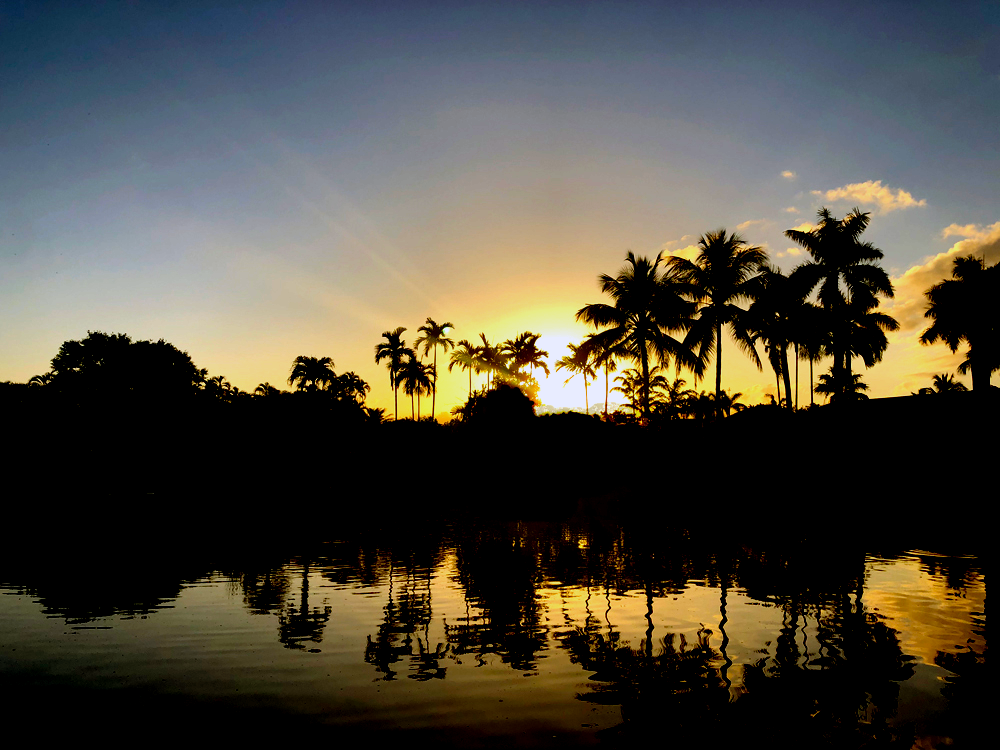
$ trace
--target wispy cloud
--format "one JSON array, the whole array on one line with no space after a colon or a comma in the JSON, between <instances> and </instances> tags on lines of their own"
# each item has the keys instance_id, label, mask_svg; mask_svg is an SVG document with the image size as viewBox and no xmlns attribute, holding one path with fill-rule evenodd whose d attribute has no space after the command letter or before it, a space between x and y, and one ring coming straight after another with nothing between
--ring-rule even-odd
<instances>
[{"instance_id":1,"label":"wispy cloud","mask_svg":"<svg viewBox=\"0 0 1000 750\"><path fill-rule=\"evenodd\" d=\"M736 229L741 232L751 227L758 226L763 228L773 223L765 219L754 219L745 221L737 225Z\"/></svg>"},{"instance_id":2,"label":"wispy cloud","mask_svg":"<svg viewBox=\"0 0 1000 750\"><path fill-rule=\"evenodd\" d=\"M884 214L901 209L926 206L926 199L917 200L907 191L900 189L894 190L888 186L882 184L881 180L870 181L855 183L825 191L817 190L812 191L813 195L820 196L825 200L831 202L850 201L860 206L876 206L880 214Z\"/></svg>"},{"instance_id":3,"label":"wispy cloud","mask_svg":"<svg viewBox=\"0 0 1000 750\"><path fill-rule=\"evenodd\" d=\"M804 222L794 227L792 227L789 229L804 232L810 232L817 226L809 222Z\"/></svg>"},{"instance_id":4,"label":"wispy cloud","mask_svg":"<svg viewBox=\"0 0 1000 750\"><path fill-rule=\"evenodd\" d=\"M793 180L797 178L797 174L793 171L789 170L785 170L780 173L782 177L789 180Z\"/></svg>"},{"instance_id":5,"label":"wispy cloud","mask_svg":"<svg viewBox=\"0 0 1000 750\"><path fill-rule=\"evenodd\" d=\"M954 236L976 239L977 238L982 239L986 237L993 227L984 227L974 224L960 225L953 223L942 230L941 234L942 238L947 239Z\"/></svg>"},{"instance_id":6,"label":"wispy cloud","mask_svg":"<svg viewBox=\"0 0 1000 750\"><path fill-rule=\"evenodd\" d=\"M799 209L793 206L791 206L784 209L782 210L786 213L792 214L793 213L799 213Z\"/></svg>"},{"instance_id":7,"label":"wispy cloud","mask_svg":"<svg viewBox=\"0 0 1000 750\"><path fill-rule=\"evenodd\" d=\"M779 251L776 255L777 258L793 257L802 255L804 251L800 248L796 247L788 247L783 251Z\"/></svg>"}]
</instances>

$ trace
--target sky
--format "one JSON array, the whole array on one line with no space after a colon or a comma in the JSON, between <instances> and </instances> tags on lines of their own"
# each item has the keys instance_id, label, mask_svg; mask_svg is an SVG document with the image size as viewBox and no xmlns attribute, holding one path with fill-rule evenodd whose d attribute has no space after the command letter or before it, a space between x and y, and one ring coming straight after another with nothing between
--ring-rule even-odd
<instances>
[{"instance_id":1,"label":"sky","mask_svg":"<svg viewBox=\"0 0 1000 750\"><path fill-rule=\"evenodd\" d=\"M454 323L453 338L496 342L533 330L551 365L588 332L574 317L585 304L603 301L596 277L619 272L626 255L689 254L702 234L723 227L764 248L786 273L806 259L782 233L809 226L824 205L840 218L856 206L872 215L864 238L882 250L897 296L881 308L901 321L882 362L862 374L874 397L907 394L954 370L964 355L920 345L926 288L950 275L952 258L972 253L1000 262L1000 6L993 3L373 2L348 3L4 2L0 18L0 379L22 382L47 370L61 343L98 330L167 341L188 352L197 365L247 391L264 382L284 386L295 356L331 356L337 372L354 371L372 385L368 405L393 408L388 373L373 357L382 332L403 326L410 345L427 318ZM774 392L774 377L724 341L723 387L756 404ZM547 405L583 407L583 383L555 370L540 390ZM467 376L441 368L437 410L448 411L467 397ZM690 386L711 390L715 380L683 373ZM800 401L808 400L807 371L803 368ZM589 398L604 399L600 381Z\"/></svg>"}]
</instances>

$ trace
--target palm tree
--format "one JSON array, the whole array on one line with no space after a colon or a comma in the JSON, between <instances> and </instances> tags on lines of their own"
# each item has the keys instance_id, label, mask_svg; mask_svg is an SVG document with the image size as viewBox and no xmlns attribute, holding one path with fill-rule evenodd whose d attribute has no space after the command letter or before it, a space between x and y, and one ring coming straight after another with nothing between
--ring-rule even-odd
<instances>
[{"instance_id":1,"label":"palm tree","mask_svg":"<svg viewBox=\"0 0 1000 750\"><path fill-rule=\"evenodd\" d=\"M960 392L964 392L968 391L967 387L959 381L955 380L953 375L948 374L934 375L932 381L932 387L926 387L919 389L918 393L913 395L932 395L944 393Z\"/></svg>"},{"instance_id":2,"label":"palm tree","mask_svg":"<svg viewBox=\"0 0 1000 750\"><path fill-rule=\"evenodd\" d=\"M868 390L868 385L861 381L861 375L848 373L844 370L838 370L834 364L829 372L819 376L820 383L815 386L815 392L827 396L831 402L838 401L842 399L848 401L867 400L867 396L861 392Z\"/></svg>"},{"instance_id":3,"label":"palm tree","mask_svg":"<svg viewBox=\"0 0 1000 750\"><path fill-rule=\"evenodd\" d=\"M582 374L585 388L585 411L589 416L589 399L587 391L588 378L594 378L596 374L593 368L591 350L583 346L569 344L570 355L563 356L555 365L556 370L565 369L571 373L565 384L569 383L575 375Z\"/></svg>"},{"instance_id":4,"label":"palm tree","mask_svg":"<svg viewBox=\"0 0 1000 750\"><path fill-rule=\"evenodd\" d=\"M411 351L411 355L404 361L397 377L397 382L402 384L405 394L411 396L411 419L419 419L419 410L414 415L414 395L416 395L418 405L420 395L429 395L432 391L432 383L431 379L432 365L423 365Z\"/></svg>"},{"instance_id":5,"label":"palm tree","mask_svg":"<svg viewBox=\"0 0 1000 750\"><path fill-rule=\"evenodd\" d=\"M483 345L476 347L475 365L477 372L484 372L487 378L486 389L492 388L499 376L501 382L509 381L514 378L508 366L508 358L503 352L501 347L490 344L484 333L479 333Z\"/></svg>"},{"instance_id":6,"label":"palm tree","mask_svg":"<svg viewBox=\"0 0 1000 750\"><path fill-rule=\"evenodd\" d=\"M472 396L472 373L476 369L477 347L466 339L460 340L452 352L448 369L450 373L456 365L469 372L469 396L470 400Z\"/></svg>"},{"instance_id":7,"label":"palm tree","mask_svg":"<svg viewBox=\"0 0 1000 750\"><path fill-rule=\"evenodd\" d=\"M547 364L543 358L549 356L547 351L540 350L537 346L537 342L541 335L527 331L520 333L515 339L507 339L500 347L501 351L509 357L509 368L514 376L520 379L522 369L528 366L532 378L535 367L542 369L547 377L550 373Z\"/></svg>"},{"instance_id":8,"label":"palm tree","mask_svg":"<svg viewBox=\"0 0 1000 750\"><path fill-rule=\"evenodd\" d=\"M294 361L287 384L294 386L298 390L315 391L329 385L336 375L333 369L334 363L331 357L313 358L315 357L298 356Z\"/></svg>"},{"instance_id":9,"label":"palm tree","mask_svg":"<svg viewBox=\"0 0 1000 750\"><path fill-rule=\"evenodd\" d=\"M920 336L921 344L930 345L941 339L954 354L963 341L969 345L966 359L958 366L958 372L963 375L972 372L973 390L989 390L991 374L1000 368L1000 339L996 325L995 301L1000 293L1000 263L987 267L984 260L971 255L954 259L951 279L947 279L931 287L925 294L929 303L924 316L934 321Z\"/></svg>"},{"instance_id":10,"label":"palm tree","mask_svg":"<svg viewBox=\"0 0 1000 750\"><path fill-rule=\"evenodd\" d=\"M846 376L841 382L846 386L851 387L851 337L853 327L847 307L856 297L869 311L878 305L878 295L891 299L894 294L889 276L878 264L884 253L869 242L861 242L860 237L869 224L870 214L855 208L842 220L837 220L825 206L818 211L819 225L810 231L786 230L785 235L808 251L813 259L793 269L791 277L810 292L818 288L818 301L830 315L834 361L833 370L844 370Z\"/></svg>"},{"instance_id":11,"label":"palm tree","mask_svg":"<svg viewBox=\"0 0 1000 750\"><path fill-rule=\"evenodd\" d=\"M767 253L759 247L748 245L740 235L721 229L704 234L699 241L699 252L694 262L674 256L668 260L682 275L683 279L693 285L693 296L699 304L698 312L684 343L697 351L696 376L702 376L713 353L716 361L716 398L721 396L722 347L722 328L728 326L736 342L760 369L760 360L753 346L753 338L746 324L746 311L737 304L751 299L754 286L751 281L767 260Z\"/></svg>"},{"instance_id":12,"label":"palm tree","mask_svg":"<svg viewBox=\"0 0 1000 750\"><path fill-rule=\"evenodd\" d=\"M605 396L604 419L608 419L609 382L610 378L610 371L617 369L618 364L615 358L628 354L623 345L613 346L609 349L603 348L595 339L596 333L588 333L584 346L593 348L593 358L595 366L603 368L605 376Z\"/></svg>"},{"instance_id":13,"label":"palm tree","mask_svg":"<svg viewBox=\"0 0 1000 750\"><path fill-rule=\"evenodd\" d=\"M265 397L279 395L281 390L271 385L269 382L262 382L254 389L254 395L258 397Z\"/></svg>"},{"instance_id":14,"label":"palm tree","mask_svg":"<svg viewBox=\"0 0 1000 750\"><path fill-rule=\"evenodd\" d=\"M28 380L28 386L42 386L50 384L54 378L54 373L50 372L39 375L35 375Z\"/></svg>"},{"instance_id":15,"label":"palm tree","mask_svg":"<svg viewBox=\"0 0 1000 750\"><path fill-rule=\"evenodd\" d=\"M455 327L449 322L439 324L428 316L425 325L418 328L418 333L422 333L413 344L419 350L422 343L424 357L432 348L434 353L432 388L432 420L434 419L436 407L437 359L437 347L442 347L446 353L454 344L453 340L446 336L446 331Z\"/></svg>"},{"instance_id":16,"label":"palm tree","mask_svg":"<svg viewBox=\"0 0 1000 750\"><path fill-rule=\"evenodd\" d=\"M791 379L788 361L788 346L795 345L797 355L799 344L812 333L807 326L820 324L811 304L805 300L807 291L773 265L763 264L754 280L753 302L748 310L748 325L754 341L763 341L770 362L779 381L778 394L780 399L782 379L784 384L785 400L788 408L797 408L797 367L796 372L796 397L794 405L791 395Z\"/></svg>"},{"instance_id":17,"label":"palm tree","mask_svg":"<svg viewBox=\"0 0 1000 750\"><path fill-rule=\"evenodd\" d=\"M643 257L636 258L630 250L626 256L626 264L614 278L603 273L599 278L601 290L612 298L613 304L599 303L586 305L577 312L576 319L600 329L589 341L586 347L606 351L615 351L619 356L637 363L642 373L642 417L648 421L650 414L650 361L664 365L673 357L677 365L694 366L689 349L669 334L686 330L693 305L682 296L689 288L675 272L660 270L660 257L653 262Z\"/></svg>"},{"instance_id":18,"label":"palm tree","mask_svg":"<svg viewBox=\"0 0 1000 750\"><path fill-rule=\"evenodd\" d=\"M390 386L394 393L394 419L398 419L398 396L399 374L405 360L414 356L413 350L408 347L402 339L402 334L407 329L403 327L399 327L393 331L383 332L382 336L386 341L375 346L375 362L379 363L385 359L390 378Z\"/></svg>"}]
</instances>

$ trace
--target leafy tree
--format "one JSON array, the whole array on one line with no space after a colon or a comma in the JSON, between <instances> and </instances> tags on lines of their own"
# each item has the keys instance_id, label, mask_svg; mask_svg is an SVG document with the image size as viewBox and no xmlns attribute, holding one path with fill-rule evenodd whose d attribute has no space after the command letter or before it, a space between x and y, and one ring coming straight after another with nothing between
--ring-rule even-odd
<instances>
[{"instance_id":1,"label":"leafy tree","mask_svg":"<svg viewBox=\"0 0 1000 750\"><path fill-rule=\"evenodd\" d=\"M669 334L687 330L693 305L681 295L690 289L675 272L660 270L660 257L654 262L642 257L636 258L630 250L626 256L626 264L615 277L604 274L598 277L602 292L610 296L614 304L599 303L586 305L577 312L576 319L599 329L586 345L587 349L611 351L639 365L643 384L642 407L643 418L648 420L650 413L650 363L666 365L672 356L678 365L694 365L689 349Z\"/></svg>"},{"instance_id":2,"label":"leafy tree","mask_svg":"<svg viewBox=\"0 0 1000 750\"><path fill-rule=\"evenodd\" d=\"M418 328L419 337L415 340L415 346L418 350L422 344L425 357L432 348L434 353L432 383L432 419L434 419L436 408L436 386L438 373L437 366L437 350L439 346L446 352L455 345L453 340L447 337L446 331L455 327L449 322L439 324L428 316L425 325Z\"/></svg>"},{"instance_id":3,"label":"leafy tree","mask_svg":"<svg viewBox=\"0 0 1000 750\"><path fill-rule=\"evenodd\" d=\"M973 389L989 389L991 375L1000 368L1000 336L998 332L995 305L1000 292L1000 263L987 267L984 260L971 255L953 260L952 277L933 286L925 293L929 304L924 316L933 321L920 337L921 343L928 345L941 340L955 353L963 341L969 346L966 358L959 366L958 371L962 375L972 372Z\"/></svg>"},{"instance_id":4,"label":"leafy tree","mask_svg":"<svg viewBox=\"0 0 1000 750\"><path fill-rule=\"evenodd\" d=\"M407 330L403 327L399 327L395 330L383 332L382 336L386 341L375 345L375 363L385 361L390 377L390 386L394 393L394 419L398 419L398 389L400 382L399 375L406 359L415 357L413 350L406 346L405 342L402 338L402 334Z\"/></svg>"},{"instance_id":5,"label":"leafy tree","mask_svg":"<svg viewBox=\"0 0 1000 750\"><path fill-rule=\"evenodd\" d=\"M193 394L202 378L201 372L196 368L188 354L161 339L155 342L150 340L134 341L126 334L109 334L91 330L85 339L65 341L51 362L51 376L48 382L58 390L84 397L103 398L139 397L161 401Z\"/></svg>"},{"instance_id":6,"label":"leafy tree","mask_svg":"<svg viewBox=\"0 0 1000 750\"><path fill-rule=\"evenodd\" d=\"M833 380L851 388L852 335L858 328L852 316L869 313L878 305L878 297L892 298L894 294L889 276L878 264L884 253L869 242L861 243L860 238L870 221L870 215L856 208L842 220L837 220L825 206L818 211L819 225L810 231L786 230L785 235L808 251L812 259L793 270L791 277L811 292L818 289L818 301L830 315L831 346L834 357L833 371L844 371L845 377ZM862 344L861 351L872 351Z\"/></svg>"},{"instance_id":7,"label":"leafy tree","mask_svg":"<svg viewBox=\"0 0 1000 750\"><path fill-rule=\"evenodd\" d=\"M314 392L328 386L336 376L333 369L334 363L331 357L313 358L315 357L298 356L294 361L287 384L294 386L297 390Z\"/></svg>"},{"instance_id":8,"label":"leafy tree","mask_svg":"<svg viewBox=\"0 0 1000 750\"><path fill-rule=\"evenodd\" d=\"M699 253L693 262L676 256L669 259L671 266L679 271L682 279L692 285L691 294L698 303L698 310L684 343L698 352L694 373L701 377L714 353L716 366L716 397L721 395L722 349L722 328L728 327L737 343L760 369L760 360L753 346L753 337L747 325L747 312L738 304L752 299L754 287L752 280L767 260L767 253L759 247L748 245L740 235L720 229L702 236L699 241Z\"/></svg>"}]
</instances>

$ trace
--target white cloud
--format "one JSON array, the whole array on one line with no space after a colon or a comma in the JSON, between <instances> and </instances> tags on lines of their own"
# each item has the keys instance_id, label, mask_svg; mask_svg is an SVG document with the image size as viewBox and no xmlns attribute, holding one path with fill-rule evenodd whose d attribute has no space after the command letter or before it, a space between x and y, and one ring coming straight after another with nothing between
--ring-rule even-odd
<instances>
[{"instance_id":1,"label":"white cloud","mask_svg":"<svg viewBox=\"0 0 1000 750\"><path fill-rule=\"evenodd\" d=\"M741 232L753 226L759 226L763 227L772 223L765 219L756 219L754 220L747 220L737 225L736 229Z\"/></svg>"},{"instance_id":2,"label":"white cloud","mask_svg":"<svg viewBox=\"0 0 1000 750\"><path fill-rule=\"evenodd\" d=\"M669 254L675 249L682 246L686 243L690 244L691 240L696 238L694 235L689 234L683 236L678 240L674 240L666 242L662 245L662 252Z\"/></svg>"},{"instance_id":3,"label":"white cloud","mask_svg":"<svg viewBox=\"0 0 1000 750\"><path fill-rule=\"evenodd\" d=\"M793 206L791 206L784 209L782 210L786 213L799 213L799 209Z\"/></svg>"},{"instance_id":4,"label":"white cloud","mask_svg":"<svg viewBox=\"0 0 1000 750\"><path fill-rule=\"evenodd\" d=\"M814 190L811 194L823 197L827 201L850 201L860 206L875 205L881 215L892 211L906 208L926 206L926 199L915 200L910 192L900 189L894 190L888 186L884 186L880 180L871 180L861 183L854 183L826 191Z\"/></svg>"},{"instance_id":5,"label":"white cloud","mask_svg":"<svg viewBox=\"0 0 1000 750\"><path fill-rule=\"evenodd\" d=\"M785 170L781 172L781 176L786 179L790 180L794 180L797 176L795 172L790 170Z\"/></svg>"}]
</instances>

